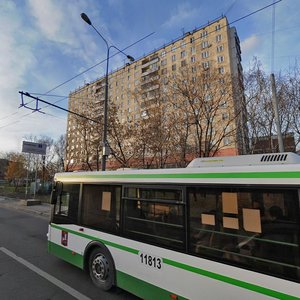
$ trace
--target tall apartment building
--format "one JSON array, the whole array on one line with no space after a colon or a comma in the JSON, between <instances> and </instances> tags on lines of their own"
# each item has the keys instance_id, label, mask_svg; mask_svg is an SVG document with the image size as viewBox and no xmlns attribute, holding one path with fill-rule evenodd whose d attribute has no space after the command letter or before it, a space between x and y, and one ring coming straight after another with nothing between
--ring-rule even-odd
<instances>
[{"instance_id":1,"label":"tall apartment building","mask_svg":"<svg viewBox=\"0 0 300 300\"><path fill-rule=\"evenodd\" d=\"M146 116L151 104L151 100L164 95L164 79L168 78L183 68L188 69L191 74L195 71L196 65L201 67L205 70L214 69L220 74L225 74L230 77L231 99L226 101L232 103L224 105L223 120L234 111L237 116L231 126L235 131L236 139L232 142L228 142L228 137L221 140L222 146L216 155L235 155L245 153L246 130L243 129L245 125L243 116L244 107L243 86L240 45L238 36L235 28L229 26L225 16L185 34L181 37L137 60L109 74L109 105L113 103L117 109L116 113L121 123L137 121ZM74 164L80 167L87 160L86 155L90 155L90 161L95 161L98 149L102 149L101 143L101 137L97 136L97 129L83 136L78 128L78 122L73 114L68 114L66 162ZM100 119L103 112L101 104L105 97L105 78L103 77L70 93L69 98L69 110L78 112L95 119ZM93 143L94 150L87 154L86 150L91 144L87 145L86 136L90 136L88 141ZM133 94L139 89L139 97L144 100L142 104Z\"/></svg>"}]
</instances>

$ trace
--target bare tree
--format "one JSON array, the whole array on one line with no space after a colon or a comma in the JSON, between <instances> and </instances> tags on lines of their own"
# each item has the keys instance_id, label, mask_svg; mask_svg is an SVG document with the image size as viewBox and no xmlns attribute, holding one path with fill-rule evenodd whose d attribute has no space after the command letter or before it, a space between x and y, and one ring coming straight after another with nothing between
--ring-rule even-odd
<instances>
[{"instance_id":1,"label":"bare tree","mask_svg":"<svg viewBox=\"0 0 300 300\"><path fill-rule=\"evenodd\" d=\"M72 137L76 140L76 145L72 146L77 148L75 148L72 157L68 157L68 161L76 160L78 168L78 162L82 162L81 163L80 169L92 170L97 169L95 170L100 170L100 156L102 152L102 135L103 129L102 120L102 116L100 113L102 106L100 102L90 102L88 101L85 105L85 109L83 113L81 111L81 114L86 117L82 117L75 115L70 116L78 130L72 132L76 135Z\"/></svg>"},{"instance_id":2,"label":"bare tree","mask_svg":"<svg viewBox=\"0 0 300 300\"><path fill-rule=\"evenodd\" d=\"M55 141L53 146L54 150L54 154L56 155L57 163L57 170L59 171L63 171L64 169L65 150L66 148L66 140L65 135L60 135L60 137Z\"/></svg>"},{"instance_id":3,"label":"bare tree","mask_svg":"<svg viewBox=\"0 0 300 300\"><path fill-rule=\"evenodd\" d=\"M232 78L228 75L222 74L217 70L211 68L206 70L200 65L195 65L191 72L189 67L183 67L175 74L169 77L168 86L168 93L169 101L173 104L173 108L178 112L181 117L182 128L180 140L186 142L186 147L183 149L188 149L193 152L193 156L203 157L216 155L222 149L228 147L236 148L236 122L237 114L234 106L233 97Z\"/></svg>"},{"instance_id":4,"label":"bare tree","mask_svg":"<svg viewBox=\"0 0 300 300\"><path fill-rule=\"evenodd\" d=\"M139 161L139 167L148 168L150 167L161 168L165 167L169 162L174 162L174 157L177 157L174 153L175 143L175 130L174 126L175 122L172 106L163 95L165 92L160 90L156 81L157 76L151 77L144 77L145 84L142 82L141 86L135 92L134 97L139 104L141 111L141 118L136 123L136 131L135 148L136 160Z\"/></svg>"},{"instance_id":5,"label":"bare tree","mask_svg":"<svg viewBox=\"0 0 300 300\"><path fill-rule=\"evenodd\" d=\"M109 141L109 146L113 157L118 163L121 168L130 167L135 154L134 147L135 143L136 129L133 123L129 122L121 122L117 115L117 110L116 106L112 103L110 103L109 116L109 122L108 129L109 133L108 137Z\"/></svg>"},{"instance_id":6,"label":"bare tree","mask_svg":"<svg viewBox=\"0 0 300 300\"><path fill-rule=\"evenodd\" d=\"M255 58L251 67L245 74L245 92L248 116L247 118L248 122L250 145L250 152L267 151L278 152L277 130L275 122L275 117L273 108L270 77L264 71L260 62ZM297 76L290 74L288 75L276 74L276 91L279 110L281 132L284 138L284 139L294 133L297 133L297 124L299 124L299 93L297 90ZM261 140L266 140L265 149L258 149Z\"/></svg>"},{"instance_id":7,"label":"bare tree","mask_svg":"<svg viewBox=\"0 0 300 300\"><path fill-rule=\"evenodd\" d=\"M83 167L90 171L94 169L99 170L100 164L100 159L99 159L102 147L102 143L101 139L102 135L102 130L101 125L86 119L77 116L75 117L77 128L77 132L78 140L80 143L80 152L76 152L77 157L73 157L76 159L81 160Z\"/></svg>"},{"instance_id":8,"label":"bare tree","mask_svg":"<svg viewBox=\"0 0 300 300\"><path fill-rule=\"evenodd\" d=\"M294 134L296 147L297 146L299 146L300 142L300 104L299 106L300 100L300 67L299 65L296 61L293 69L288 74L286 80L287 89L287 93L286 97L289 98L290 110L291 111L290 118L291 116L290 124L291 132L295 133Z\"/></svg>"}]
</instances>

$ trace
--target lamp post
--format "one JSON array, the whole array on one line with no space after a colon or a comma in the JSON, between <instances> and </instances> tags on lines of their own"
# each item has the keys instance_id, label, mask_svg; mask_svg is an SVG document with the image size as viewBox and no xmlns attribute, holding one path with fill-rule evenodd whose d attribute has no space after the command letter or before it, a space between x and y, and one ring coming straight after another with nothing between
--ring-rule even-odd
<instances>
[{"instance_id":1,"label":"lamp post","mask_svg":"<svg viewBox=\"0 0 300 300\"><path fill-rule=\"evenodd\" d=\"M106 158L109 154L109 149L107 139L107 134L108 112L108 74L109 66L110 50L111 48L115 48L116 50L124 55L132 62L135 60L132 56L128 55L113 45L109 45L107 41L101 34L93 25L89 18L85 13L81 13L81 18L89 25L93 27L93 28L102 39L105 43L107 48L106 69L105 78L105 93L104 108L103 137L102 142L103 146L102 151L102 158L101 167L102 171L106 171Z\"/></svg>"}]
</instances>

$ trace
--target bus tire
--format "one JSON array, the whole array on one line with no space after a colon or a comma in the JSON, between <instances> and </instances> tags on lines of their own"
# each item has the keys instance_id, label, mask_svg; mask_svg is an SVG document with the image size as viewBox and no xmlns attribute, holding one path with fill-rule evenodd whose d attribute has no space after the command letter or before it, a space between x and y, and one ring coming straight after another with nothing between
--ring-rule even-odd
<instances>
[{"instance_id":1,"label":"bus tire","mask_svg":"<svg viewBox=\"0 0 300 300\"><path fill-rule=\"evenodd\" d=\"M96 247L98 248L93 249L89 257L89 273L92 280L95 285L105 291L110 290L113 286L115 282L115 270L113 261L110 254L108 250L104 248Z\"/></svg>"}]
</instances>

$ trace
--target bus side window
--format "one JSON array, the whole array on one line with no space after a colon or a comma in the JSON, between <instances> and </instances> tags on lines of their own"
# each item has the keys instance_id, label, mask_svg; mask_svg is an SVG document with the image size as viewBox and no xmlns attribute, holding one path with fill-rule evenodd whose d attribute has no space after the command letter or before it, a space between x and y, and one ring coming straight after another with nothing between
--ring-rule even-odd
<instances>
[{"instance_id":1,"label":"bus side window","mask_svg":"<svg viewBox=\"0 0 300 300\"><path fill-rule=\"evenodd\" d=\"M300 265L299 256L299 199L297 190L251 189L236 189L220 188L213 191L206 189L190 187L188 191L189 219L190 230L189 247L192 254L206 257L226 263L245 266L250 269L264 273L283 277L288 279L299 280L299 269Z\"/></svg>"},{"instance_id":2,"label":"bus side window","mask_svg":"<svg viewBox=\"0 0 300 300\"><path fill-rule=\"evenodd\" d=\"M181 190L171 190L155 188L125 188L124 193L124 218L123 216L124 224L124 234L129 237L138 240L167 247L173 249L184 249L185 245L184 216L184 207L183 203L179 202L182 199Z\"/></svg>"},{"instance_id":3,"label":"bus side window","mask_svg":"<svg viewBox=\"0 0 300 300\"><path fill-rule=\"evenodd\" d=\"M61 223L75 223L75 225L78 221L78 209L79 195L80 185L78 184L64 184L63 189L60 194L56 196L56 201L54 209L54 222Z\"/></svg>"},{"instance_id":4,"label":"bus side window","mask_svg":"<svg viewBox=\"0 0 300 300\"><path fill-rule=\"evenodd\" d=\"M82 219L82 224L89 227L109 232L117 233L119 230L119 217L121 188L114 186L90 185L84 185L83 190L83 200Z\"/></svg>"}]
</instances>

